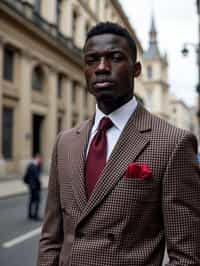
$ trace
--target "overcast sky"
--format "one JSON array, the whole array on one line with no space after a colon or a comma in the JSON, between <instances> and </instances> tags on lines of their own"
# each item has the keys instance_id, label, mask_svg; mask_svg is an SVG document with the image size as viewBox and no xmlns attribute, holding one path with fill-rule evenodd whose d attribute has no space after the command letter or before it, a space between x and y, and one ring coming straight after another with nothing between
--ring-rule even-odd
<instances>
[{"instance_id":1,"label":"overcast sky","mask_svg":"<svg viewBox=\"0 0 200 266\"><path fill-rule=\"evenodd\" d=\"M122 6L126 13L142 44L145 49L148 47L148 41L152 10L155 17L155 23L157 28L159 45L161 52L167 51L169 62L169 75L170 91L180 99L182 99L190 106L194 104L196 93L197 73L196 56L195 49L190 46L190 53L187 58L182 56L181 52L184 42L197 43L198 39L198 21L196 7L196 0L124 0L120 0Z\"/></svg>"}]
</instances>

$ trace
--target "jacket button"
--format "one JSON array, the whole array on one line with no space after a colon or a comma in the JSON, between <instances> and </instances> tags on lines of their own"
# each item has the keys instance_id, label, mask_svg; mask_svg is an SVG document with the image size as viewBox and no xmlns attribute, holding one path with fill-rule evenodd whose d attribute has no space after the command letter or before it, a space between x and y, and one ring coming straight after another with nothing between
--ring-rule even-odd
<instances>
[{"instance_id":1,"label":"jacket button","mask_svg":"<svg viewBox=\"0 0 200 266\"><path fill-rule=\"evenodd\" d=\"M108 233L108 235L107 235L109 240L112 241L116 240L115 239L115 235L112 233Z\"/></svg>"},{"instance_id":2,"label":"jacket button","mask_svg":"<svg viewBox=\"0 0 200 266\"><path fill-rule=\"evenodd\" d=\"M75 236L76 238L80 239L84 237L84 233L80 231L76 231Z\"/></svg>"}]
</instances>

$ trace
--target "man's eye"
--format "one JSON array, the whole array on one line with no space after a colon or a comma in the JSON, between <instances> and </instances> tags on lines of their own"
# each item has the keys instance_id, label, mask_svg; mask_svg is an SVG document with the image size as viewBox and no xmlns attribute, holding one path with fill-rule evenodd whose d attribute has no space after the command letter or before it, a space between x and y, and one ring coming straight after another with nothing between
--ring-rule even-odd
<instances>
[{"instance_id":1,"label":"man's eye","mask_svg":"<svg viewBox=\"0 0 200 266\"><path fill-rule=\"evenodd\" d=\"M122 55L118 53L115 53L111 55L111 59L115 62L119 62L123 60L123 56Z\"/></svg>"},{"instance_id":2,"label":"man's eye","mask_svg":"<svg viewBox=\"0 0 200 266\"><path fill-rule=\"evenodd\" d=\"M96 63L98 59L96 58L98 57L90 56L92 57L87 57L85 60L86 64L91 64Z\"/></svg>"}]
</instances>

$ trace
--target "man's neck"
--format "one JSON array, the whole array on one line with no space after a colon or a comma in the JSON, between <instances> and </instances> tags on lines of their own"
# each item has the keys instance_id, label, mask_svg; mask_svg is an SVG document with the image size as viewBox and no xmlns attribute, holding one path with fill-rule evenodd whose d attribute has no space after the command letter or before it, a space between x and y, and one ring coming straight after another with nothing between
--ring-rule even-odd
<instances>
[{"instance_id":1,"label":"man's neck","mask_svg":"<svg viewBox=\"0 0 200 266\"><path fill-rule=\"evenodd\" d=\"M120 102L102 102L104 101L97 103L99 109L106 115L108 115L116 110L128 102L134 97L133 96L129 97L127 100L127 98L123 100L120 100Z\"/></svg>"}]
</instances>

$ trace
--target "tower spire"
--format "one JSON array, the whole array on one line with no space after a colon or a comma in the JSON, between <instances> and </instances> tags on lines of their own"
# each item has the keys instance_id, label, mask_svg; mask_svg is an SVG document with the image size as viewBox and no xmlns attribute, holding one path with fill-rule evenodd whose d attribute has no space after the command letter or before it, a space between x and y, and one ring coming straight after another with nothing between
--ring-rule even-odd
<instances>
[{"instance_id":1,"label":"tower spire","mask_svg":"<svg viewBox=\"0 0 200 266\"><path fill-rule=\"evenodd\" d=\"M155 17L153 12L152 10L151 21L149 35L149 45L148 49L145 53L145 55L144 53L145 58L151 59L160 57L160 52L158 47L157 36L157 32L155 22Z\"/></svg>"},{"instance_id":2,"label":"tower spire","mask_svg":"<svg viewBox=\"0 0 200 266\"><path fill-rule=\"evenodd\" d=\"M151 26L149 34L150 34L150 43L157 43L157 32L156 28L155 23L154 13L152 11L151 20Z\"/></svg>"}]
</instances>

